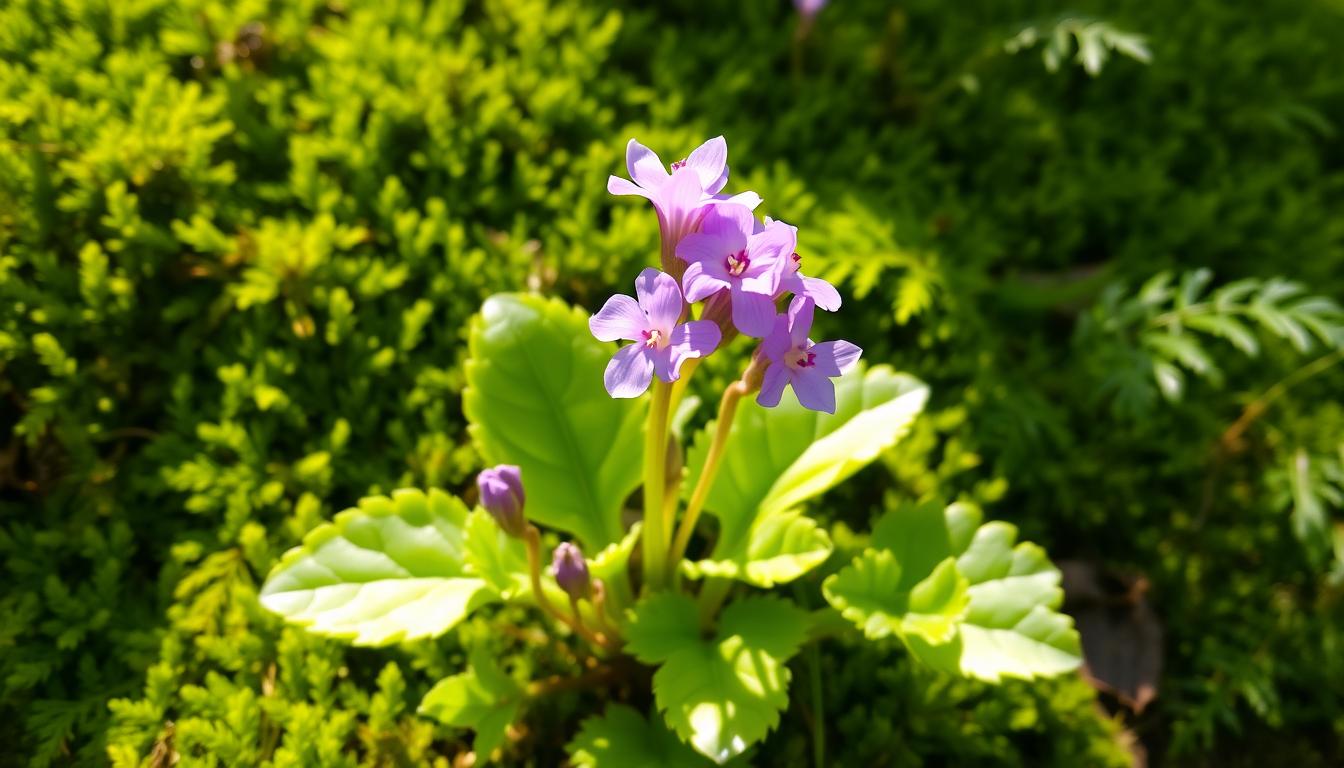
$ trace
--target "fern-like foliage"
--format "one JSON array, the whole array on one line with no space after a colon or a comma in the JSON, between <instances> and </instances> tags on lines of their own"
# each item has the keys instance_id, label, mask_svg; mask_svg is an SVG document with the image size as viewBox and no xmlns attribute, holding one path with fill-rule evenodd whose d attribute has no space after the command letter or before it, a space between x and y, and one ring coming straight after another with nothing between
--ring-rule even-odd
<instances>
[{"instance_id":1,"label":"fern-like foliage","mask_svg":"<svg viewBox=\"0 0 1344 768\"><path fill-rule=\"evenodd\" d=\"M1306 286L1281 278L1246 278L1209 290L1214 275L1207 268L1184 273L1178 281L1170 271L1153 276L1132 297L1121 283L1107 289L1092 312L1080 322L1075 341L1080 351L1093 355L1101 367L1101 393L1113 397L1118 412L1135 416L1152 406L1157 394L1172 402L1182 399L1190 374L1220 385L1224 376L1207 344L1213 340L1222 340L1249 357L1259 356L1264 342L1286 343L1303 355L1317 348L1335 349L1344 346L1344 309L1327 297L1308 294Z\"/></svg>"},{"instance_id":2,"label":"fern-like foliage","mask_svg":"<svg viewBox=\"0 0 1344 768\"><path fill-rule=\"evenodd\" d=\"M1042 57L1046 70L1056 73L1070 56L1091 76L1098 76L1113 52L1145 64L1151 62L1152 56L1144 36L1120 30L1107 21L1080 17L1065 17L1051 24L1031 25L1024 28L1004 43L1004 50L1011 55L1042 44Z\"/></svg>"},{"instance_id":3,"label":"fern-like foliage","mask_svg":"<svg viewBox=\"0 0 1344 768\"><path fill-rule=\"evenodd\" d=\"M1289 455L1282 468L1269 474L1266 480L1276 492L1277 507L1290 511L1293 530L1314 566L1323 567L1332 561L1331 580L1337 583L1344 578L1344 521L1331 521L1331 511L1344 511L1344 442L1340 442L1336 453L1314 453L1299 447Z\"/></svg>"}]
</instances>

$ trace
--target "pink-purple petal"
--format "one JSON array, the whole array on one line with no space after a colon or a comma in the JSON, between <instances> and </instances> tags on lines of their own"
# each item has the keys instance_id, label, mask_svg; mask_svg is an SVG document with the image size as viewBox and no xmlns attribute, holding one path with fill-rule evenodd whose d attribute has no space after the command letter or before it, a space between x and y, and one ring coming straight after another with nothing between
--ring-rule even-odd
<instances>
[{"instance_id":1,"label":"pink-purple petal","mask_svg":"<svg viewBox=\"0 0 1344 768\"><path fill-rule=\"evenodd\" d=\"M855 365L861 356L862 352L861 348L847 341L838 340L818 343L809 348L808 352L813 353L813 357L815 370L828 377L836 377L842 375Z\"/></svg>"},{"instance_id":2,"label":"pink-purple petal","mask_svg":"<svg viewBox=\"0 0 1344 768\"><path fill-rule=\"evenodd\" d=\"M829 312L837 311L841 305L841 297L836 288L824 279L799 275L797 277L801 290L794 291L812 299L819 308Z\"/></svg>"},{"instance_id":3,"label":"pink-purple petal","mask_svg":"<svg viewBox=\"0 0 1344 768\"><path fill-rule=\"evenodd\" d=\"M671 336L671 342L668 348L672 365L672 377L666 381L675 381L679 376L682 363L688 359L708 356L716 349L721 340L721 331L715 322L705 320L697 320L688 322L675 328Z\"/></svg>"},{"instance_id":4,"label":"pink-purple petal","mask_svg":"<svg viewBox=\"0 0 1344 768\"><path fill-rule=\"evenodd\" d=\"M732 195L718 194L714 196L713 203L720 205L740 205L750 210L754 211L762 202L762 198L756 193L752 191L746 191Z\"/></svg>"},{"instance_id":5,"label":"pink-purple petal","mask_svg":"<svg viewBox=\"0 0 1344 768\"><path fill-rule=\"evenodd\" d=\"M793 371L791 378L791 384L800 403L804 407L811 410L833 414L835 410L835 394L833 382L824 374L820 372L815 368L801 368Z\"/></svg>"},{"instance_id":6,"label":"pink-purple petal","mask_svg":"<svg viewBox=\"0 0 1344 768\"><path fill-rule=\"evenodd\" d=\"M686 165L696 170L705 192L709 194L717 193L727 182L727 151L726 142L723 136L718 136L705 142L690 153L686 160Z\"/></svg>"},{"instance_id":7,"label":"pink-purple petal","mask_svg":"<svg viewBox=\"0 0 1344 768\"><path fill-rule=\"evenodd\" d=\"M732 247L730 252L745 249L754 226L754 218L749 208L740 205L716 204L706 213L701 225L701 232L720 236Z\"/></svg>"},{"instance_id":8,"label":"pink-purple petal","mask_svg":"<svg viewBox=\"0 0 1344 768\"><path fill-rule=\"evenodd\" d=\"M777 291L780 277L778 266L775 262L768 258L752 258L748 267L739 279L739 283L743 290L768 296L774 297Z\"/></svg>"},{"instance_id":9,"label":"pink-purple petal","mask_svg":"<svg viewBox=\"0 0 1344 768\"><path fill-rule=\"evenodd\" d=\"M715 234L702 231L686 235L676 247L676 255L683 260L689 262L705 261L718 263L721 267L726 256L739 250L741 246L735 246L735 242L730 235ZM726 277L726 270L722 276Z\"/></svg>"},{"instance_id":10,"label":"pink-purple petal","mask_svg":"<svg viewBox=\"0 0 1344 768\"><path fill-rule=\"evenodd\" d=\"M721 332L717 324L708 320L693 320L676 327L670 337L670 345L676 350L676 354L689 358L707 356L715 350L721 340Z\"/></svg>"},{"instance_id":11,"label":"pink-purple petal","mask_svg":"<svg viewBox=\"0 0 1344 768\"><path fill-rule=\"evenodd\" d=\"M661 188L654 204L667 224L662 236L674 245L694 229L698 216L697 210L702 206L703 191L698 177L694 170L683 167L673 173L670 180Z\"/></svg>"},{"instance_id":12,"label":"pink-purple petal","mask_svg":"<svg viewBox=\"0 0 1344 768\"><path fill-rule=\"evenodd\" d=\"M604 384L609 394L615 398L632 398L638 396L647 390L652 378L654 366L653 361L643 344L631 344L620 349L613 355L604 372Z\"/></svg>"},{"instance_id":13,"label":"pink-purple petal","mask_svg":"<svg viewBox=\"0 0 1344 768\"><path fill-rule=\"evenodd\" d=\"M774 326L776 314L774 300L770 296L748 292L734 286L731 292L732 306L732 315L734 326L745 335L759 338L768 335Z\"/></svg>"},{"instance_id":14,"label":"pink-purple petal","mask_svg":"<svg viewBox=\"0 0 1344 768\"><path fill-rule=\"evenodd\" d=\"M697 302L705 299L730 285L729 281L715 273L715 262L694 262L688 266L683 276L683 283L685 290L685 297L688 302ZM722 265L718 265L718 272L724 272Z\"/></svg>"},{"instance_id":15,"label":"pink-purple petal","mask_svg":"<svg viewBox=\"0 0 1344 768\"><path fill-rule=\"evenodd\" d=\"M749 252L753 259L768 256L772 259L777 260L784 257L791 257L795 251L797 242L796 233L796 228L781 221L770 221L761 232L752 235L748 248Z\"/></svg>"},{"instance_id":16,"label":"pink-purple petal","mask_svg":"<svg viewBox=\"0 0 1344 768\"><path fill-rule=\"evenodd\" d=\"M813 323L815 303L809 298L805 296L796 296L790 303L788 311L790 335L792 347L804 347Z\"/></svg>"},{"instance_id":17,"label":"pink-purple petal","mask_svg":"<svg viewBox=\"0 0 1344 768\"><path fill-rule=\"evenodd\" d=\"M785 387L788 383L790 378L790 370L787 365L781 362L770 363L765 372L760 389L756 399L757 403L764 407L774 407L778 405Z\"/></svg>"},{"instance_id":18,"label":"pink-purple petal","mask_svg":"<svg viewBox=\"0 0 1344 768\"><path fill-rule=\"evenodd\" d=\"M778 363L784 363L786 354L792 347L788 327L788 317L784 315L777 315L771 331L762 341L761 350L768 360Z\"/></svg>"},{"instance_id":19,"label":"pink-purple petal","mask_svg":"<svg viewBox=\"0 0 1344 768\"><path fill-rule=\"evenodd\" d=\"M598 312L589 319L590 332L600 341L608 342L620 339L635 341L641 339L641 335L647 326L646 317L635 300L626 295L618 294L609 298Z\"/></svg>"},{"instance_id":20,"label":"pink-purple petal","mask_svg":"<svg viewBox=\"0 0 1344 768\"><path fill-rule=\"evenodd\" d=\"M651 267L643 270L637 278L635 283L639 306L647 317L650 328L669 333L680 318L684 302L681 291L674 277Z\"/></svg>"},{"instance_id":21,"label":"pink-purple petal","mask_svg":"<svg viewBox=\"0 0 1344 768\"><path fill-rule=\"evenodd\" d=\"M628 170L633 181L638 185L650 191L656 190L668 179L668 172L659 158L654 152L634 139L628 141L626 157Z\"/></svg>"},{"instance_id":22,"label":"pink-purple petal","mask_svg":"<svg viewBox=\"0 0 1344 768\"><path fill-rule=\"evenodd\" d=\"M629 180L612 175L608 178L607 189L610 194L617 195L635 195L643 197L647 199L651 199L651 193Z\"/></svg>"}]
</instances>

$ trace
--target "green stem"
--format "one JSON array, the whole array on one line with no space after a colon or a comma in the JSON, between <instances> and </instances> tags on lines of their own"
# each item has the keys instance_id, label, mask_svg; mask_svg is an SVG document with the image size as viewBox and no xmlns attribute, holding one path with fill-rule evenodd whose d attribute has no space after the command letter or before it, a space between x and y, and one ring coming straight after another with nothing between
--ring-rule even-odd
<instances>
[{"instance_id":1,"label":"green stem","mask_svg":"<svg viewBox=\"0 0 1344 768\"><path fill-rule=\"evenodd\" d=\"M733 586L733 581L727 578L713 577L706 577L698 597L700 619L701 627L706 628L712 627L714 619Z\"/></svg>"},{"instance_id":2,"label":"green stem","mask_svg":"<svg viewBox=\"0 0 1344 768\"><path fill-rule=\"evenodd\" d=\"M673 542L669 560L673 568L684 557L690 538L693 533L718 470L729 437L737 406L742 397L749 391L749 385L740 379L728 386L721 399L715 433L686 511Z\"/></svg>"},{"instance_id":3,"label":"green stem","mask_svg":"<svg viewBox=\"0 0 1344 768\"><path fill-rule=\"evenodd\" d=\"M647 591L661 589L666 580L667 528L663 499L666 491L666 457L671 385L655 377L644 446L644 517L641 536L643 541L644 586Z\"/></svg>"}]
</instances>

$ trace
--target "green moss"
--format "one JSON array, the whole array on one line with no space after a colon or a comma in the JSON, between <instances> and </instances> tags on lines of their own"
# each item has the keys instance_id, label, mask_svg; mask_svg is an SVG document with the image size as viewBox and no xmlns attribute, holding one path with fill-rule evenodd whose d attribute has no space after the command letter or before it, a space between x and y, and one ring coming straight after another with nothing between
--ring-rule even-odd
<instances>
[{"instance_id":1,"label":"green moss","mask_svg":"<svg viewBox=\"0 0 1344 768\"><path fill-rule=\"evenodd\" d=\"M785 0L751 0L706 11L702 3L564 2L557 0L347 2L10 0L0 10L0 617L0 743L32 764L156 763L174 752L194 765L446 764L463 746L460 735L413 716L411 702L463 662L452 638L385 656L344 648L282 628L256 604L256 587L277 556L339 508L400 486L464 488L478 464L460 410L467 321L490 293L530 289L593 308L656 252L656 224L643 205L605 194L631 134L671 156L718 132L730 143L735 187L760 190L771 213L799 225L808 268L835 279L847 296L843 335L933 384L935 410L909 442L829 499L832 518L863 524L886 496L957 495L989 502L1057 557L1089 557L1147 573L1168 631L1167 672L1157 704L1132 724L1157 756L1184 764L1280 761L1289 743L1297 764L1338 764L1344 757L1339 595L1293 538L1273 475L1298 446L1325 453L1338 444L1338 369L1292 391L1232 455L1211 459L1210 447L1245 404L1303 361L1289 352L1219 358L1228 384L1194 383L1183 404L1133 422L1114 419L1071 335L1075 318L1112 279L1138 283L1160 269L1212 268L1220 280L1282 274L1328 296L1344 296L1344 176L1336 131L1344 122L1344 78L1334 66L1344 18L1331 4L1081 3L1121 28L1148 35L1152 64L1115 57L1095 79L1074 65L1050 74L1035 51L1006 55L1000 43L1058 9L1054 3L836 0L800 41ZM833 647L825 654L827 724L834 764L1108 765L1121 759L1113 726L1078 681L997 689L921 675L900 654ZM578 702L571 698L536 713L514 755L553 765ZM806 752L808 728L799 709L761 752L762 765ZM517 665L561 665L515 643L501 648ZM727 356L707 363L699 387L726 375Z\"/></svg>"}]
</instances>

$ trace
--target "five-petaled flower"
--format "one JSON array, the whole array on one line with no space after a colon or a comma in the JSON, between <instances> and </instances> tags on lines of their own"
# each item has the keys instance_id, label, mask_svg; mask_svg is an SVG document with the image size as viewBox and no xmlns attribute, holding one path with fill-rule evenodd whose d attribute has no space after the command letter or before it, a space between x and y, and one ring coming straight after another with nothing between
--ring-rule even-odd
<instances>
[{"instance_id":1,"label":"five-petaled flower","mask_svg":"<svg viewBox=\"0 0 1344 768\"><path fill-rule=\"evenodd\" d=\"M655 372L665 383L679 379L681 365L687 359L705 356L714 351L721 338L720 329L713 322L702 320L679 323L684 307L683 295L674 278L653 268L645 268L635 281L637 301L625 295L613 295L589 321L591 333L601 341L627 340L635 342L618 350L605 370L604 383L611 397L625 398L636 397L647 389Z\"/></svg>"},{"instance_id":2,"label":"five-petaled flower","mask_svg":"<svg viewBox=\"0 0 1344 768\"><path fill-rule=\"evenodd\" d=\"M631 181L610 175L607 186L609 192L616 195L636 195L648 199L654 206L659 219L662 242L662 269L680 274L680 267L672 257L676 244L696 227L708 206L717 202L729 202L753 208L760 203L760 197L752 192L745 192L731 197L718 195L728 180L727 149L724 137L718 136L703 143L684 159L673 163L669 171L654 152L633 138L628 142L626 154L627 166Z\"/></svg>"},{"instance_id":3,"label":"five-petaled flower","mask_svg":"<svg viewBox=\"0 0 1344 768\"><path fill-rule=\"evenodd\" d=\"M717 205L703 217L700 231L686 236L676 248L677 256L689 263L682 280L687 300L693 302L705 299L723 290L730 293L733 325L743 334L760 338L771 332L776 314L775 297L785 271L785 262L794 253L796 238L793 228L781 222L773 222L759 229L750 210L740 205Z\"/></svg>"},{"instance_id":4,"label":"five-petaled flower","mask_svg":"<svg viewBox=\"0 0 1344 768\"><path fill-rule=\"evenodd\" d=\"M835 390L830 379L842 375L858 361L862 349L847 341L831 341L814 343L807 337L812 325L815 302L806 296L797 296L792 300L787 314L776 319L774 328L761 344L761 352L769 361L756 402L763 406L772 408L778 404L786 385L791 386L801 405L808 409L830 413L835 413Z\"/></svg>"}]
</instances>

